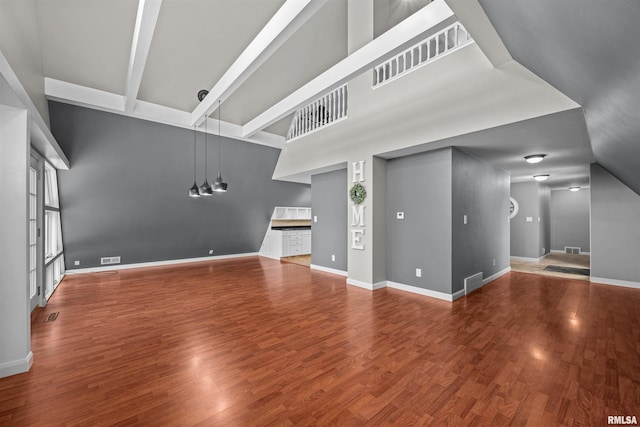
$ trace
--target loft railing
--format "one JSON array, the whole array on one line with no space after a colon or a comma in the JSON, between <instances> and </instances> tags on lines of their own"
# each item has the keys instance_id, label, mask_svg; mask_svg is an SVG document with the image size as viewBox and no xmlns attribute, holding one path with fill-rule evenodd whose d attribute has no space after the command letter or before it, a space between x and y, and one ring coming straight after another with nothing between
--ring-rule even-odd
<instances>
[{"instance_id":1,"label":"loft railing","mask_svg":"<svg viewBox=\"0 0 640 427\"><path fill-rule=\"evenodd\" d=\"M436 33L384 63L374 68L374 80L373 87L377 86L395 79L423 65L438 59L474 41L461 23L457 22Z\"/></svg>"},{"instance_id":2,"label":"loft railing","mask_svg":"<svg viewBox=\"0 0 640 427\"><path fill-rule=\"evenodd\" d=\"M298 110L295 114L287 134L287 141L289 141L307 134L347 117L347 100L348 96L347 83Z\"/></svg>"}]
</instances>

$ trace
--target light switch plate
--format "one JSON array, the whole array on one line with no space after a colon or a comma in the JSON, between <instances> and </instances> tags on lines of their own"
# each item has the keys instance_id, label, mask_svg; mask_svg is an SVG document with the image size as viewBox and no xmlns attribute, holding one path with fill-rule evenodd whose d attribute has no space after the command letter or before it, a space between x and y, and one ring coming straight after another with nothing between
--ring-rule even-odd
<instances>
[{"instance_id":1,"label":"light switch plate","mask_svg":"<svg viewBox=\"0 0 640 427\"><path fill-rule=\"evenodd\" d=\"M422 271L421 273L421 268L416 268L416 277L421 277Z\"/></svg>"},{"instance_id":2,"label":"light switch plate","mask_svg":"<svg viewBox=\"0 0 640 427\"><path fill-rule=\"evenodd\" d=\"M468 219L467 215L464 215L463 218L463 223L466 225L468 223Z\"/></svg>"}]
</instances>

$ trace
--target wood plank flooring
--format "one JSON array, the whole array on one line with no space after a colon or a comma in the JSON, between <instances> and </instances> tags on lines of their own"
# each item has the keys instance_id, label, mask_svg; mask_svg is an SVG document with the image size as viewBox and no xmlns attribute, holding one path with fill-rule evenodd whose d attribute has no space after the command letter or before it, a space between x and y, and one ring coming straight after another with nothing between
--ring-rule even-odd
<instances>
[{"instance_id":1,"label":"wood plank flooring","mask_svg":"<svg viewBox=\"0 0 640 427\"><path fill-rule=\"evenodd\" d=\"M0 380L0 426L114 425L183 426L432 425L605 426L609 415L634 415L640 419L640 290L512 272L453 304L393 289L370 291L345 285L345 278L259 257L165 267L67 276L45 309L38 313L32 328L33 367L30 372ZM43 322L53 312L60 312L55 321Z\"/></svg>"}]
</instances>

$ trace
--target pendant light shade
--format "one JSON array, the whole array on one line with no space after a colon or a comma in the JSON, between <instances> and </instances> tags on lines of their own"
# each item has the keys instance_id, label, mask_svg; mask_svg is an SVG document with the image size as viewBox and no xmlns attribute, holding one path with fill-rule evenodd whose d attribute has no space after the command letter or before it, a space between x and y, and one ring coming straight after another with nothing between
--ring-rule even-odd
<instances>
[{"instance_id":1,"label":"pendant light shade","mask_svg":"<svg viewBox=\"0 0 640 427\"><path fill-rule=\"evenodd\" d=\"M194 125L194 179L193 186L189 189L189 193L188 193L190 197L199 198L200 194L199 189L196 183L196 128Z\"/></svg>"},{"instance_id":2,"label":"pendant light shade","mask_svg":"<svg viewBox=\"0 0 640 427\"><path fill-rule=\"evenodd\" d=\"M216 192L226 192L227 190L228 184L225 182L223 180L220 173L219 173L217 177L217 178L213 184L212 190Z\"/></svg>"},{"instance_id":3,"label":"pendant light shade","mask_svg":"<svg viewBox=\"0 0 640 427\"><path fill-rule=\"evenodd\" d=\"M220 168L221 162L221 124L220 126L221 120L221 102L219 99L218 116L218 160L218 174L216 179L213 185L213 191L220 192L226 192L228 187L227 183L223 181L221 174Z\"/></svg>"},{"instance_id":4,"label":"pendant light shade","mask_svg":"<svg viewBox=\"0 0 640 427\"><path fill-rule=\"evenodd\" d=\"M209 184L207 174L208 176L207 167L208 160L207 143L207 122L208 118L205 115L205 179L204 183L200 187L200 194L203 196L210 196L213 194L211 185Z\"/></svg>"}]
</instances>

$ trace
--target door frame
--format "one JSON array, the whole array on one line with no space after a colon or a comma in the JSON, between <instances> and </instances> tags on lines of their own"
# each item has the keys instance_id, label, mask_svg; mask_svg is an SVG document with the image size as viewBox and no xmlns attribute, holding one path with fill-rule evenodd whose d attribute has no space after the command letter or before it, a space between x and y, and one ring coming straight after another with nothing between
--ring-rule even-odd
<instances>
[{"instance_id":1,"label":"door frame","mask_svg":"<svg viewBox=\"0 0 640 427\"><path fill-rule=\"evenodd\" d=\"M30 313L38 306L43 307L45 302L43 289L44 267L44 194L44 164L43 157L35 150L31 148L30 159L30 169L36 170L36 196L37 200L36 207L36 231L37 235L36 240L36 291L34 297L31 296L30 281L30 276L29 274L28 289L29 295ZM31 273L31 258L30 256L29 267Z\"/></svg>"}]
</instances>

